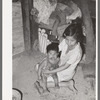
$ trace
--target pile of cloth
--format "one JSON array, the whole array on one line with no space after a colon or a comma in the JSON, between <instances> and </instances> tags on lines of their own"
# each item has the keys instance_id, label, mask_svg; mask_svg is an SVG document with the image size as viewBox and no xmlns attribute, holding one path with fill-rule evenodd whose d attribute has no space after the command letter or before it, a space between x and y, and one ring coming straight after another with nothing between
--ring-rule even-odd
<instances>
[{"instance_id":1,"label":"pile of cloth","mask_svg":"<svg viewBox=\"0 0 100 100\"><path fill-rule=\"evenodd\" d=\"M36 8L37 9L39 13L38 14L38 23L42 22L43 23L49 25L49 18L51 14L55 9L57 4L57 2L52 3L54 4L50 3L50 1L48 0L34 0L33 4L34 8Z\"/></svg>"}]
</instances>

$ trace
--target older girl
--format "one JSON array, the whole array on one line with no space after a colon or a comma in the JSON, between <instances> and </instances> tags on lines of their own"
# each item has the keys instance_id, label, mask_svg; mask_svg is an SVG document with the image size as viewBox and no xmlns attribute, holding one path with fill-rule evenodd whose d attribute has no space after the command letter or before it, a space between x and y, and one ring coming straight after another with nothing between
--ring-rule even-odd
<instances>
[{"instance_id":1,"label":"older girl","mask_svg":"<svg viewBox=\"0 0 100 100\"><path fill-rule=\"evenodd\" d=\"M59 66L60 67L51 71L48 70L43 73L48 74L50 74L57 73L59 82L60 87L61 86L66 82L73 79L74 76L76 71L77 66L81 59L82 55L82 50L80 44L80 37L82 33L82 27L81 29L80 25L76 24L71 24L71 25L67 27L63 35L64 37L62 41L61 41L59 45L59 49L62 53L61 54ZM48 79L48 82L52 81L53 82L52 78L50 76Z\"/></svg>"}]
</instances>

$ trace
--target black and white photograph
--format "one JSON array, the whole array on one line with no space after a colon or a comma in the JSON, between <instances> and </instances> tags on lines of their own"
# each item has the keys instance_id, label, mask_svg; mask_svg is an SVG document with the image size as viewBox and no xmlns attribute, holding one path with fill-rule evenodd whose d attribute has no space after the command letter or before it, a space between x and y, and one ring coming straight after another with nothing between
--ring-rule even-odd
<instances>
[{"instance_id":1,"label":"black and white photograph","mask_svg":"<svg viewBox=\"0 0 100 100\"><path fill-rule=\"evenodd\" d=\"M97 43L97 34L98 36L97 29L97 0L12 0L12 100L97 100L96 88L97 86L97 49L96 51Z\"/></svg>"}]
</instances>

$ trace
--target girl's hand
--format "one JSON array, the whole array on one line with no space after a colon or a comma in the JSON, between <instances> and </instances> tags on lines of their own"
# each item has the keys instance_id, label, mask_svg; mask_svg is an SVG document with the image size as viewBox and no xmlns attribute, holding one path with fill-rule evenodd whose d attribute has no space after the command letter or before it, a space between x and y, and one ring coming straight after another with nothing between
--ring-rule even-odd
<instances>
[{"instance_id":1,"label":"girl's hand","mask_svg":"<svg viewBox=\"0 0 100 100\"><path fill-rule=\"evenodd\" d=\"M46 74L50 74L50 71L48 70L44 70L43 73Z\"/></svg>"}]
</instances>

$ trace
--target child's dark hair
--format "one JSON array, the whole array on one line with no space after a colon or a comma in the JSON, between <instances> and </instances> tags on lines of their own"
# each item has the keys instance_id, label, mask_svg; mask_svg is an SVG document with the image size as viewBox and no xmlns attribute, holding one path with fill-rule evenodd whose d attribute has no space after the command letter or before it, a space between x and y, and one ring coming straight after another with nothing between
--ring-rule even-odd
<instances>
[{"instance_id":1,"label":"child's dark hair","mask_svg":"<svg viewBox=\"0 0 100 100\"><path fill-rule=\"evenodd\" d=\"M80 23L73 23L67 27L64 32L63 37L66 38L66 36L73 36L74 38L74 40L75 38L77 42L82 42L83 35L82 31L83 33L82 27Z\"/></svg>"},{"instance_id":2,"label":"child's dark hair","mask_svg":"<svg viewBox=\"0 0 100 100\"><path fill-rule=\"evenodd\" d=\"M52 43L48 45L46 49L47 50L47 54L50 50L53 50L57 52L58 53L59 53L59 49L58 45L60 44L56 43L52 42Z\"/></svg>"}]
</instances>

